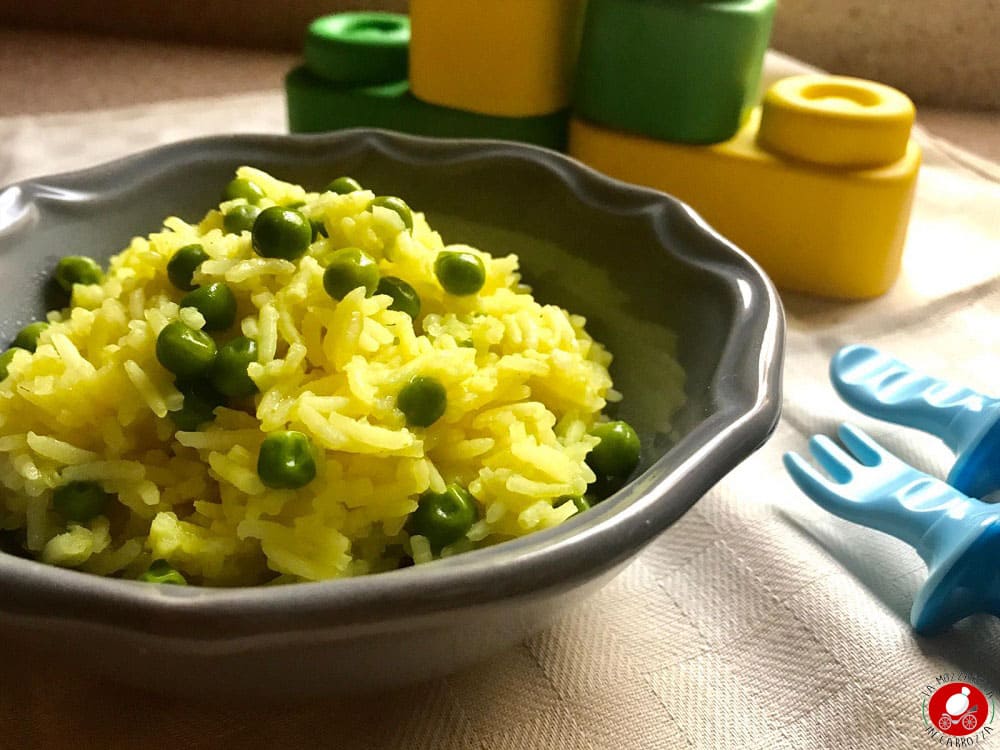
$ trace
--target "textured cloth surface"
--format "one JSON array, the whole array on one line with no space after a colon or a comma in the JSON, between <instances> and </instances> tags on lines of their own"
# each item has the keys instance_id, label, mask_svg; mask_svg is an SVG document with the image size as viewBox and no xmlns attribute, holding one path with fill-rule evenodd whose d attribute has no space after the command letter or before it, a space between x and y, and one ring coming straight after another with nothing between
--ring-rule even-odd
<instances>
[{"instance_id":1,"label":"textured cloth surface","mask_svg":"<svg viewBox=\"0 0 1000 750\"><path fill-rule=\"evenodd\" d=\"M0 748L298 748L311 747L416 749L519 748L913 748L939 746L924 736L921 689L943 673L976 672L982 690L1000 688L1000 625L992 618L976 617L938 639L915 638L908 626L909 606L926 573L918 557L900 542L824 514L799 493L780 467L784 450L803 451L808 434L833 431L838 422L851 419L919 468L943 476L951 459L940 443L911 431L863 419L838 402L826 378L828 357L845 342L868 342L892 351L920 368L995 393L1000 347L1000 169L922 132L926 152L902 278L888 296L867 303L838 303L784 295L789 321L784 417L773 439L714 489L604 590L547 629L492 662L445 680L375 697L316 700L287 705L221 706L162 697L96 681L70 663L56 661L43 654L0 651ZM82 167L172 140L216 132L284 130L283 101L277 91L204 102L178 102L97 113L0 119L0 185L29 176ZM770 58L769 78L795 68L786 61ZM977 746L1000 747L988 739Z\"/></svg>"}]
</instances>

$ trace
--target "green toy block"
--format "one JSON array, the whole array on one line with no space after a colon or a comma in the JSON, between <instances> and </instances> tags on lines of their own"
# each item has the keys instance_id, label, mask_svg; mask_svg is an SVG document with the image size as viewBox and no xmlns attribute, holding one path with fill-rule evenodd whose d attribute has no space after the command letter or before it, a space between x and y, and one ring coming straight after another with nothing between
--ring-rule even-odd
<instances>
[{"instance_id":1,"label":"green toy block","mask_svg":"<svg viewBox=\"0 0 1000 750\"><path fill-rule=\"evenodd\" d=\"M301 66L290 71L285 80L289 127L292 132L317 132L356 127L370 127L390 129L426 136L480 138L521 141L563 151L566 145L569 112L565 110L551 115L520 118L488 116L428 104L412 97L407 80L369 86L355 86L332 83Z\"/></svg>"},{"instance_id":2,"label":"green toy block","mask_svg":"<svg viewBox=\"0 0 1000 750\"><path fill-rule=\"evenodd\" d=\"M582 119L666 141L701 144L725 141L736 133L755 103L777 0L589 0L577 72L574 105Z\"/></svg>"},{"instance_id":3,"label":"green toy block","mask_svg":"<svg viewBox=\"0 0 1000 750\"><path fill-rule=\"evenodd\" d=\"M313 73L335 83L360 85L392 82L407 78L410 34L409 17L401 14L370 12L351 12L324 16L316 19L309 25L304 46L306 65Z\"/></svg>"}]
</instances>

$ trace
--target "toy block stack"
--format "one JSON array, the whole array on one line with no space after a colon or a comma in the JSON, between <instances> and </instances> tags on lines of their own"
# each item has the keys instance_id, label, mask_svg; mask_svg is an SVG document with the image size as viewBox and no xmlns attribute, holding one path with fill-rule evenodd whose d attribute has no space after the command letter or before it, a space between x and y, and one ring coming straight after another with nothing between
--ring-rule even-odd
<instances>
[{"instance_id":1,"label":"toy block stack","mask_svg":"<svg viewBox=\"0 0 1000 750\"><path fill-rule=\"evenodd\" d=\"M305 65L292 70L285 81L291 132L313 132L360 126L388 128L421 135L519 140L561 150L565 148L574 65L583 15L583 0L411 0L409 16L385 13L346 13L320 18L310 25L305 46Z\"/></svg>"},{"instance_id":2,"label":"toy block stack","mask_svg":"<svg viewBox=\"0 0 1000 750\"><path fill-rule=\"evenodd\" d=\"M590 0L581 47L569 154L609 175L668 192L690 204L715 228L756 259L780 287L838 298L869 298L885 293L898 276L921 152L909 137L915 114L912 102L893 88L858 79L822 75L793 77L777 82L766 93L761 108L754 105L774 10L774 0Z\"/></svg>"},{"instance_id":3,"label":"toy block stack","mask_svg":"<svg viewBox=\"0 0 1000 750\"><path fill-rule=\"evenodd\" d=\"M410 16L384 13L344 13L318 19L309 27L304 64L287 75L286 84L290 129L298 133L362 126L387 128L421 135L519 140L564 151L575 157L608 175L668 192L686 202L729 239L756 259L780 287L838 298L867 298L883 294L897 278L921 155L910 135L915 113L909 98L892 88L864 80L824 75L792 77L773 84L757 107L762 69L777 0L410 0Z\"/></svg>"}]
</instances>

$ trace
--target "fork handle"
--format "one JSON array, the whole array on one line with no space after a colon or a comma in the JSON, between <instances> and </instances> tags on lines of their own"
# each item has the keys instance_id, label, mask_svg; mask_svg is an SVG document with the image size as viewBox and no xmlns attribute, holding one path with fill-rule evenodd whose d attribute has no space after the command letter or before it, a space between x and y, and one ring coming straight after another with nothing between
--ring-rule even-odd
<instances>
[{"instance_id":1,"label":"fork handle","mask_svg":"<svg viewBox=\"0 0 1000 750\"><path fill-rule=\"evenodd\" d=\"M830 377L837 392L846 403L869 416L918 429L939 437L956 453L963 451L1000 417L1000 402L971 389L920 373L901 361L869 346L853 345L840 349L831 360Z\"/></svg>"}]
</instances>

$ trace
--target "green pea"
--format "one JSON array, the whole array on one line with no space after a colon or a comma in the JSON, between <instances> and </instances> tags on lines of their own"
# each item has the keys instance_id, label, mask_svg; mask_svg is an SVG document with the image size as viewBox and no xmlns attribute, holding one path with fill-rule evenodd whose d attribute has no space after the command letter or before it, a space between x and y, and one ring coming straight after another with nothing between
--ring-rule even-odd
<instances>
[{"instance_id":1,"label":"green pea","mask_svg":"<svg viewBox=\"0 0 1000 750\"><path fill-rule=\"evenodd\" d=\"M172 285L179 290L186 291L194 290L196 286L192 281L193 275L197 269L209 257L201 244L189 244L176 251L167 264L167 274Z\"/></svg>"},{"instance_id":2,"label":"green pea","mask_svg":"<svg viewBox=\"0 0 1000 750\"><path fill-rule=\"evenodd\" d=\"M467 296L477 293L483 286L485 282L485 267L481 258L473 253L461 251L441 251L437 256L434 266L434 272L440 284L448 293L458 296Z\"/></svg>"},{"instance_id":3,"label":"green pea","mask_svg":"<svg viewBox=\"0 0 1000 750\"><path fill-rule=\"evenodd\" d=\"M372 201L371 206L380 206L395 211L401 218L407 230L412 230L413 226L412 212L408 205L401 199L397 197L387 196L379 196Z\"/></svg>"},{"instance_id":4,"label":"green pea","mask_svg":"<svg viewBox=\"0 0 1000 750\"><path fill-rule=\"evenodd\" d=\"M353 178L344 176L337 178L328 184L324 191L340 194L347 194L363 190L362 186Z\"/></svg>"},{"instance_id":5,"label":"green pea","mask_svg":"<svg viewBox=\"0 0 1000 750\"><path fill-rule=\"evenodd\" d=\"M147 570L139 576L138 580L143 582L160 584L183 585L187 585L187 581L182 574L171 566L166 560L159 559L152 562Z\"/></svg>"},{"instance_id":6,"label":"green pea","mask_svg":"<svg viewBox=\"0 0 1000 750\"><path fill-rule=\"evenodd\" d=\"M240 234L245 231L248 232L252 231L256 220L262 211L256 206L248 204L242 204L234 207L227 212L223 218L223 224L227 233L236 234Z\"/></svg>"},{"instance_id":7,"label":"green pea","mask_svg":"<svg viewBox=\"0 0 1000 750\"><path fill-rule=\"evenodd\" d=\"M323 282L326 292L334 299L341 300L355 288L364 287L367 296L371 296L376 290L379 280L379 273L376 261L361 249L349 247L338 250L331 257L323 276Z\"/></svg>"},{"instance_id":8,"label":"green pea","mask_svg":"<svg viewBox=\"0 0 1000 750\"><path fill-rule=\"evenodd\" d=\"M217 354L217 348L215 342L207 333L190 327L178 320L170 323L164 327L157 338L156 347L156 356L161 365L182 380L192 380L204 375L212 364Z\"/></svg>"},{"instance_id":9,"label":"green pea","mask_svg":"<svg viewBox=\"0 0 1000 750\"><path fill-rule=\"evenodd\" d=\"M403 413L409 426L427 427L434 423L444 414L447 404L446 390L442 384L435 378L424 376L414 376L407 385L402 388L397 397L397 406Z\"/></svg>"},{"instance_id":10,"label":"green pea","mask_svg":"<svg viewBox=\"0 0 1000 750\"><path fill-rule=\"evenodd\" d=\"M98 263L91 258L84 256L68 256L60 259L55 269L54 276L56 282L64 291L71 293L75 284L81 284L85 285L98 284L103 280L103 272Z\"/></svg>"},{"instance_id":11,"label":"green pea","mask_svg":"<svg viewBox=\"0 0 1000 750\"><path fill-rule=\"evenodd\" d=\"M596 425L590 432L601 441L592 449L586 461L601 482L621 485L631 475L639 463L641 446L638 436L632 427L622 420Z\"/></svg>"},{"instance_id":12,"label":"green pea","mask_svg":"<svg viewBox=\"0 0 1000 750\"><path fill-rule=\"evenodd\" d=\"M263 210L254 223L252 233L253 247L257 254L263 257L285 259L293 262L304 254L312 240L312 227L308 219L298 210L275 206Z\"/></svg>"},{"instance_id":13,"label":"green pea","mask_svg":"<svg viewBox=\"0 0 1000 750\"><path fill-rule=\"evenodd\" d=\"M466 489L457 484L449 484L443 493L423 492L418 501L418 507L410 516L407 523L409 534L425 536L433 549L438 550L463 538L478 518L478 510L475 500Z\"/></svg>"},{"instance_id":14,"label":"green pea","mask_svg":"<svg viewBox=\"0 0 1000 750\"><path fill-rule=\"evenodd\" d=\"M415 289L405 281L396 277L384 277L379 280L375 293L390 296L393 301L389 309L406 313L414 320L418 317L421 307L421 301Z\"/></svg>"},{"instance_id":15,"label":"green pea","mask_svg":"<svg viewBox=\"0 0 1000 750\"><path fill-rule=\"evenodd\" d=\"M99 483L91 481L72 481L56 488L53 493L53 506L55 510L68 520L82 523L90 520L102 514L111 499L111 495L105 492Z\"/></svg>"},{"instance_id":16,"label":"green pea","mask_svg":"<svg viewBox=\"0 0 1000 750\"><path fill-rule=\"evenodd\" d=\"M559 498L559 506L560 506L568 502L574 504L576 507L578 514L590 509L592 504L584 497L580 496L563 496Z\"/></svg>"},{"instance_id":17,"label":"green pea","mask_svg":"<svg viewBox=\"0 0 1000 750\"><path fill-rule=\"evenodd\" d=\"M211 331L225 330L231 326L235 320L237 309L236 297L229 287L224 282L215 282L205 286L197 288L185 295L180 302L181 307L194 307L201 313L205 320L204 330Z\"/></svg>"},{"instance_id":18,"label":"green pea","mask_svg":"<svg viewBox=\"0 0 1000 750\"><path fill-rule=\"evenodd\" d=\"M207 382L200 380L186 382L182 381L175 384L184 397L183 404L180 410L169 412L170 417L180 431L196 431L202 424L215 420L214 409L225 404L225 397L215 389Z\"/></svg>"},{"instance_id":19,"label":"green pea","mask_svg":"<svg viewBox=\"0 0 1000 750\"><path fill-rule=\"evenodd\" d=\"M0 355L0 381L5 380L8 376L8 368L15 355L15 349L9 349L1 354Z\"/></svg>"},{"instance_id":20,"label":"green pea","mask_svg":"<svg viewBox=\"0 0 1000 750\"><path fill-rule=\"evenodd\" d=\"M257 470L260 479L266 486L276 489L297 489L307 485L316 477L316 468L311 441L305 434L297 431L279 431L268 434L262 443L258 457Z\"/></svg>"},{"instance_id":21,"label":"green pea","mask_svg":"<svg viewBox=\"0 0 1000 750\"><path fill-rule=\"evenodd\" d=\"M263 189L255 183L249 180L241 178L236 178L229 182L226 187L224 193L224 200L229 201L241 198L245 199L249 204L258 204L266 195Z\"/></svg>"},{"instance_id":22,"label":"green pea","mask_svg":"<svg viewBox=\"0 0 1000 750\"><path fill-rule=\"evenodd\" d=\"M36 350L40 334L49 327L49 323L42 321L38 321L25 326L16 336L12 343L12 347L24 349L31 352Z\"/></svg>"},{"instance_id":23,"label":"green pea","mask_svg":"<svg viewBox=\"0 0 1000 750\"><path fill-rule=\"evenodd\" d=\"M258 349L256 341L240 335L220 347L217 356L209 372L209 380L218 392L232 398L240 398L250 396L258 392L257 386L247 373L247 368L250 363L258 361Z\"/></svg>"}]
</instances>

